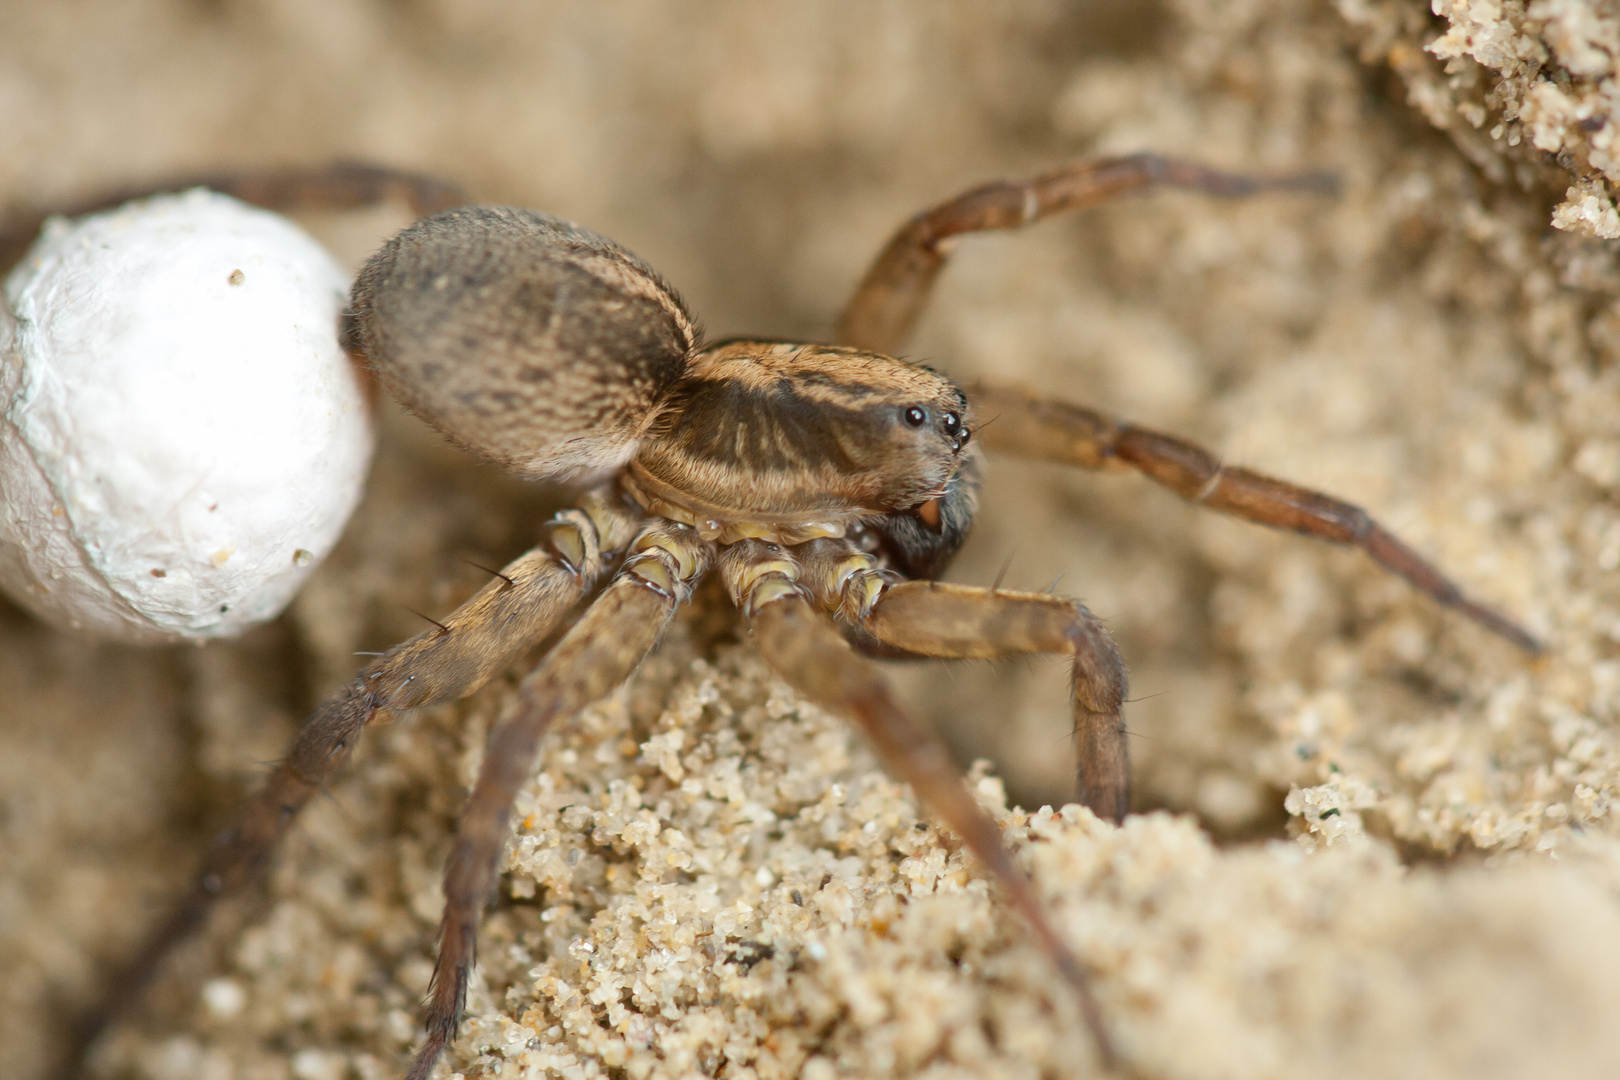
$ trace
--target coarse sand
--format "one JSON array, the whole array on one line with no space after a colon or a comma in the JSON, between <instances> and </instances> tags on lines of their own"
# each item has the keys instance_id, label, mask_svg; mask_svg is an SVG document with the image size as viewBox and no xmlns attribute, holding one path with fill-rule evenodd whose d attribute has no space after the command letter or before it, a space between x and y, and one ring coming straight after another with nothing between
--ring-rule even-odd
<instances>
[{"instance_id":1,"label":"coarse sand","mask_svg":"<svg viewBox=\"0 0 1620 1080\"><path fill-rule=\"evenodd\" d=\"M951 579L1074 594L1108 620L1132 669L1135 814L1116 829L1065 803L1073 773L1061 663L892 666L903 697L947 733L974 785L1075 948L1095 967L1102 1011L1137 1075L1159 1078L1613 1076L1620 1058L1620 739L1620 273L1615 258L1620 20L1584 0L1341 0L1337 6L1273 0L754 3L525 3L516 0L61 0L0 5L0 207L65 203L105 188L230 167L363 158L448 175L485 200L544 208L616 237L675 282L710 333L825 339L865 263L906 216L969 184L1086 155L1153 149L1244 171L1333 170L1343 197L1275 196L1238 203L1160 192L1017 233L965 240L909 352L959 377L1011 379L1203 441L1226 457L1354 500L1549 645L1537 661L1444 611L1357 555L1201 512L1133 475L994 462L978 528ZM485 924L468 1021L439 1074L471 1077L1078 1077L1100 1075L1076 1002L979 870L841 722L794 698L708 602L684 617L630 685L556 734L521 802L509 870ZM235 642L153 651L77 641L0 606L0 1072L43 1077L68 1026L185 883L197 856L313 704L353 674L357 651L383 649L469 596L569 495L508 480L389 408L368 496L341 545L284 618ZM100 1049L95 1075L180 1080L362 1080L399 1075L419 1032L450 830L518 670L470 699L371 730L343 779L303 816L260 898L233 904ZM398 207L305 221L353 266L406 218Z\"/></svg>"}]
</instances>

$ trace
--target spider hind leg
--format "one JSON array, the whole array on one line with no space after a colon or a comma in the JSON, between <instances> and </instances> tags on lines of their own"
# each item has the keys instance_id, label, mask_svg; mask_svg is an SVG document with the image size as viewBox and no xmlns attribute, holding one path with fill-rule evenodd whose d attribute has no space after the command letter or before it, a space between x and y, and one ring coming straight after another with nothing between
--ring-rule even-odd
<instances>
[{"instance_id":1,"label":"spider hind leg","mask_svg":"<svg viewBox=\"0 0 1620 1080\"><path fill-rule=\"evenodd\" d=\"M0 278L25 256L48 219L55 216L76 217L112 209L128 201L203 187L264 209L284 213L317 210L346 210L363 208L389 201L403 202L418 218L466 203L466 194L454 184L424 174L357 162L340 161L321 166L242 171L177 177L141 186L107 191L79 201L46 208L11 208L0 220Z\"/></svg>"},{"instance_id":2,"label":"spider hind leg","mask_svg":"<svg viewBox=\"0 0 1620 1080\"><path fill-rule=\"evenodd\" d=\"M935 281L949 260L952 239L972 232L1015 229L1058 213L1094 207L1132 192L1158 187L1184 188L1223 198L1243 198L1267 191L1293 191L1335 194L1337 179L1321 172L1265 177L1228 173L1191 162L1144 153L1119 157L1079 160L1027 179L992 181L967 190L915 216L892 237L867 272L842 314L838 337L841 343L890 354L902 347L926 305Z\"/></svg>"}]
</instances>

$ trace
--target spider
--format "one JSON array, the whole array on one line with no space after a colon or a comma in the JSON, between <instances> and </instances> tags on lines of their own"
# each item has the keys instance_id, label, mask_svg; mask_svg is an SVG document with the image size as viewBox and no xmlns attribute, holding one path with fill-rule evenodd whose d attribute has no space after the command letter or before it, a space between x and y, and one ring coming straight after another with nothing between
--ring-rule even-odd
<instances>
[{"instance_id":1,"label":"spider","mask_svg":"<svg viewBox=\"0 0 1620 1080\"><path fill-rule=\"evenodd\" d=\"M1532 653L1540 646L1519 624L1475 601L1357 506L1221 461L1198 445L1021 389L984 383L961 388L926 366L896 358L959 234L1016 227L1157 185L1237 198L1266 190L1331 191L1332 179L1317 174L1256 179L1144 154L1074 163L1026 180L985 183L917 215L893 236L856 290L830 346L756 339L705 343L679 296L653 269L608 238L546 214L504 207L458 207L453 189L365 167L211 183L263 205L351 205L403 187L418 210L439 209L393 237L358 274L344 326L345 343L401 402L454 442L526 478L589 481L584 495L545 526L544 538L452 614L373 660L308 719L273 773L207 854L191 888L87 1020L68 1070L220 900L256 882L302 806L333 777L373 718L465 697L554 632L562 636L519 686L519 707L493 731L444 873L445 904L422 1044L406 1076L424 1080L458 1031L483 908L495 891L514 800L535 764L546 729L609 694L632 674L705 575L717 575L769 666L804 697L859 724L889 767L981 860L1076 996L1103 1063L1120 1061L1082 960L1063 942L940 743L902 708L866 655L986 658L1037 652L1071 656L1079 802L1115 823L1128 811L1124 662L1101 621L1076 599L937 581L972 528L984 450L1095 468L1133 468L1186 498L1231 515L1359 549L1424 593Z\"/></svg>"}]
</instances>

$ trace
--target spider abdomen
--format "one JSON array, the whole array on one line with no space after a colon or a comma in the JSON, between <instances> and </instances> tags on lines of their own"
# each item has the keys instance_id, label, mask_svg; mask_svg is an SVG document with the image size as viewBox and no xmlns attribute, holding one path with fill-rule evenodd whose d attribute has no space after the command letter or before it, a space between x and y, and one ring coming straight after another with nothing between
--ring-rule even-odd
<instances>
[{"instance_id":1,"label":"spider abdomen","mask_svg":"<svg viewBox=\"0 0 1620 1080\"><path fill-rule=\"evenodd\" d=\"M396 398L457 443L530 478L565 477L618 468L630 457L682 374L698 339L695 324L672 289L645 263L604 237L549 215L505 207L466 207L425 218L397 235L370 260L355 281L346 335Z\"/></svg>"}]
</instances>

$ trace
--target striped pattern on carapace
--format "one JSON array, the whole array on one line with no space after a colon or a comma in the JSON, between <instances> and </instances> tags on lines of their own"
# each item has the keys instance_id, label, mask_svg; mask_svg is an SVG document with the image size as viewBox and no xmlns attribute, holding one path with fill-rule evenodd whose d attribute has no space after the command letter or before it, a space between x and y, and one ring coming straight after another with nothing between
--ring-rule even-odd
<instances>
[{"instance_id":1,"label":"striped pattern on carapace","mask_svg":"<svg viewBox=\"0 0 1620 1080\"><path fill-rule=\"evenodd\" d=\"M689 371L630 467L636 486L644 495L717 523L791 524L811 520L839 525L875 515L911 509L940 496L957 473L967 438L965 396L955 385L925 367L852 348L737 340L712 347L692 358Z\"/></svg>"}]
</instances>

